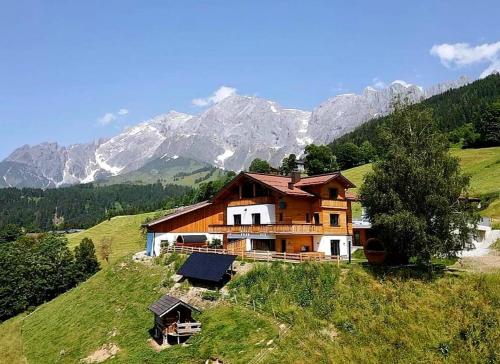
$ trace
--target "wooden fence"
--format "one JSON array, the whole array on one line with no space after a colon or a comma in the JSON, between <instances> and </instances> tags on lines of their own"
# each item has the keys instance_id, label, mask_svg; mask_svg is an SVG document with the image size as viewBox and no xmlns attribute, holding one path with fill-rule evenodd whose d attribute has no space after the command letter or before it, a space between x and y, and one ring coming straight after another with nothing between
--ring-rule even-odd
<instances>
[{"instance_id":1,"label":"wooden fence","mask_svg":"<svg viewBox=\"0 0 500 364\"><path fill-rule=\"evenodd\" d=\"M312 261L321 262L336 262L339 267L340 263L340 256L330 256L320 252L292 253L269 251L246 251L238 249L231 250L223 249L217 249L205 247L172 246L169 246L166 252L176 252L186 254L190 254L194 252L209 253L236 255L243 259L258 261L279 261L295 263L308 262Z\"/></svg>"}]
</instances>

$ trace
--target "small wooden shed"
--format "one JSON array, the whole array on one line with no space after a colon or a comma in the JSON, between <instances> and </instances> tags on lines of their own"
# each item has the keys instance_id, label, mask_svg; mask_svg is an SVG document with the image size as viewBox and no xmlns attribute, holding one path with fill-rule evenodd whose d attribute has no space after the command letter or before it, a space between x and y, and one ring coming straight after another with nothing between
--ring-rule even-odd
<instances>
[{"instance_id":1,"label":"small wooden shed","mask_svg":"<svg viewBox=\"0 0 500 364\"><path fill-rule=\"evenodd\" d=\"M188 337L201 331L201 323L195 321L192 316L193 311L199 312L199 310L177 298L169 295L165 295L157 301L150 305L149 309L154 315L154 338L162 342L168 342L168 336L175 338L179 344L182 337Z\"/></svg>"}]
</instances>

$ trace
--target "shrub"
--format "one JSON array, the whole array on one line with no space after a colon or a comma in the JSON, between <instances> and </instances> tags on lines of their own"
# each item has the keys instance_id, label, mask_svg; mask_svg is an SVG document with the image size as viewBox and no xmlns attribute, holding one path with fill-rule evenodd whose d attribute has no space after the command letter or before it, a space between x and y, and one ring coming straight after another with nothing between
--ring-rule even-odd
<instances>
[{"instance_id":1,"label":"shrub","mask_svg":"<svg viewBox=\"0 0 500 364\"><path fill-rule=\"evenodd\" d=\"M202 295L202 299L210 301L215 301L219 299L221 295L219 291L204 291Z\"/></svg>"}]
</instances>

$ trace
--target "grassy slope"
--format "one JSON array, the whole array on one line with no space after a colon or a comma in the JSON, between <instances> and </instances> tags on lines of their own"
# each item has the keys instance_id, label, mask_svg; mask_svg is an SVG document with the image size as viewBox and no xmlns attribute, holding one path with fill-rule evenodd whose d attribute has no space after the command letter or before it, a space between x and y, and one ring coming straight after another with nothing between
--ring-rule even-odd
<instances>
[{"instance_id":1,"label":"grassy slope","mask_svg":"<svg viewBox=\"0 0 500 364\"><path fill-rule=\"evenodd\" d=\"M111 343L118 345L121 350L113 362L120 363L161 363L200 362L212 355L221 356L232 362L247 362L259 352L268 340L275 338L278 332L277 325L269 318L257 316L246 308L221 306L207 311L199 316L204 330L192 343L189 347L175 347L157 354L148 345L149 336L148 330L152 327L153 317L146 307L161 296L161 283L165 278L165 268L129 262L119 262L102 271L85 283L45 305L24 320L22 334L25 353L30 363L75 363L92 353L104 344Z\"/></svg>"},{"instance_id":2,"label":"grassy slope","mask_svg":"<svg viewBox=\"0 0 500 364\"><path fill-rule=\"evenodd\" d=\"M447 276L432 282L414 280L384 279L372 275L358 267L351 269L334 288L338 293L330 318L325 321L311 320L311 311L290 307L298 315L289 330L282 336L278 335L278 324L273 317L280 317L279 307L262 307L264 313L258 315L241 305L241 299L204 311L200 318L204 328L202 334L191 339L192 346L171 348L157 354L149 348L147 341L153 317L147 310L148 305L160 296L167 271L164 267L135 264L122 257L141 249L144 243L136 226L149 214L143 214L112 219L82 233L71 236L73 246L85 235L96 240L113 231L120 231L121 239L116 242L112 263L85 283L42 306L28 317L19 316L0 325L0 363L23 363L23 353L30 363L73 363L87 356L106 343L115 343L122 349L113 362L133 363L180 362L202 362L210 356L222 358L227 362L244 363L263 353L267 355L262 362L323 362L327 356L338 362L379 362L383 360L394 362L437 362L443 359L438 347L450 348L450 362L474 362L491 354L491 340L500 340L489 328L484 339L480 331L484 325L495 325L498 336L500 321L500 274ZM460 336L462 330L471 330L471 335L478 338L479 344L464 343ZM267 350L267 342L273 338L272 350ZM302 277L305 287L310 283L307 277ZM335 332L337 336L329 339L328 332ZM261 292L255 291L255 297L263 297ZM274 288L264 294L275 292ZM118 249L118 241L123 245Z\"/></svg>"},{"instance_id":3,"label":"grassy slope","mask_svg":"<svg viewBox=\"0 0 500 364\"><path fill-rule=\"evenodd\" d=\"M0 325L0 363L19 364L27 363L23 354L23 344L21 334L21 326L24 315L20 315L5 322Z\"/></svg>"},{"instance_id":4,"label":"grassy slope","mask_svg":"<svg viewBox=\"0 0 500 364\"><path fill-rule=\"evenodd\" d=\"M191 345L169 348L157 354L148 346L149 330L152 324L152 316L147 309L148 305L161 295L161 283L165 277L166 268L158 266L147 266L128 261L116 263L102 271L85 283L42 306L23 321L22 334L18 326L20 317L0 325L0 334L9 335L9 340L1 339L0 346L13 341L17 350L10 350L9 363L22 362L21 352L25 354L29 363L75 363L92 353L104 344L113 343L121 348L113 363L200 363L211 357L217 357L231 363L247 363L264 352L263 363L304 362L325 362L326 357L340 363L357 362L442 362L445 358L439 349L449 350L448 363L487 361L500 353L495 345L500 339L500 274L478 275L449 275L432 282L377 277L357 266L341 275L341 280L329 288L336 292L334 305L327 320L316 319L310 309L300 307L293 303L294 293L279 286L270 288L265 284L249 290L253 298L275 295L276 301L291 302L285 305L262 305L258 314L241 305L241 295L237 303L228 301L205 311L199 316L203 326L203 332L190 340ZM286 321L292 324L286 333L278 334L279 322L272 317L295 317ZM302 275L303 283L296 286L307 286L311 280ZM0 353L9 352L3 348ZM285 277L277 277L280 282Z\"/></svg>"},{"instance_id":5,"label":"grassy slope","mask_svg":"<svg viewBox=\"0 0 500 364\"><path fill-rule=\"evenodd\" d=\"M97 252L99 244L102 238L109 237L113 239L112 246L112 252L110 258L111 263L124 256L144 249L145 243L144 237L141 235L140 228L141 223L148 217L156 215L157 211L152 213L148 213L133 215L113 217L111 220L105 221L93 227L82 232L67 235L69 242L69 246L73 248L80 243L82 239L86 237L91 238L96 246Z\"/></svg>"},{"instance_id":6,"label":"grassy slope","mask_svg":"<svg viewBox=\"0 0 500 364\"><path fill-rule=\"evenodd\" d=\"M450 153L460 158L461 165L465 173L471 176L471 193L475 196L479 196L490 193L495 193L500 194L500 147L491 147L493 148L471 149L452 149ZM364 174L371 170L370 165L364 165L344 171L344 175L354 182L358 187L362 184ZM483 215L492 217L497 224L500 224L500 198L495 199L482 213ZM360 216L360 209L359 205L355 205L353 211L354 216ZM356 192L357 188L352 191Z\"/></svg>"}]
</instances>

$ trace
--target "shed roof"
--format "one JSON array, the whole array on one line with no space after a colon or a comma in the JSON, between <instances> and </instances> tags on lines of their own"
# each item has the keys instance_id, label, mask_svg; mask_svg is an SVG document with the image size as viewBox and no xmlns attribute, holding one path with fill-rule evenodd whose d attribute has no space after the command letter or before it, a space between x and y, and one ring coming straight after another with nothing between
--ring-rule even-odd
<instances>
[{"instance_id":1,"label":"shed roof","mask_svg":"<svg viewBox=\"0 0 500 364\"><path fill-rule=\"evenodd\" d=\"M179 305L182 305L192 310L198 311L197 309L181 300L175 297L169 295L165 295L149 306L149 310L153 312L155 315L162 316L171 311L171 310Z\"/></svg>"}]
</instances>

